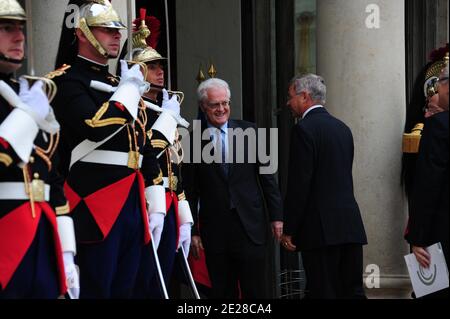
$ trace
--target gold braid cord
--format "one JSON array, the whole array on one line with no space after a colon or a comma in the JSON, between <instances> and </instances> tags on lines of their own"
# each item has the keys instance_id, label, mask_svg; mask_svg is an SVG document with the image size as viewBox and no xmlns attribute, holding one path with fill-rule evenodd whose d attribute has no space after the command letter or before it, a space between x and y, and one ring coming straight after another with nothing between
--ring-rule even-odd
<instances>
[{"instance_id":1,"label":"gold braid cord","mask_svg":"<svg viewBox=\"0 0 450 319\"><path fill-rule=\"evenodd\" d=\"M71 66L66 64L63 64L61 67L51 72L46 75L45 74L45 78L51 79L55 79L54 78L62 75L66 73L67 70L71 68Z\"/></svg>"},{"instance_id":2,"label":"gold braid cord","mask_svg":"<svg viewBox=\"0 0 450 319\"><path fill-rule=\"evenodd\" d=\"M159 176L154 179L153 180L153 185L157 185L163 182L163 174L161 170L160 171Z\"/></svg>"},{"instance_id":3,"label":"gold braid cord","mask_svg":"<svg viewBox=\"0 0 450 319\"><path fill-rule=\"evenodd\" d=\"M51 134L48 148L45 150L42 148L37 146L35 147L35 151L36 155L40 157L47 165L49 172L52 168L52 164L51 159L53 156L56 150L59 143L59 136L60 136L59 132L54 135L52 135Z\"/></svg>"},{"instance_id":4,"label":"gold braid cord","mask_svg":"<svg viewBox=\"0 0 450 319\"><path fill-rule=\"evenodd\" d=\"M31 205L32 217L35 218L36 216L34 201L34 195L32 190L30 178L29 173L29 165L27 164L22 168L24 180L25 187L25 191L26 193L29 197L30 205Z\"/></svg>"},{"instance_id":5,"label":"gold braid cord","mask_svg":"<svg viewBox=\"0 0 450 319\"><path fill-rule=\"evenodd\" d=\"M144 102L143 99L141 99L139 105L139 116L136 120L141 129L141 131L143 135L143 145L146 145L147 139L146 141L147 135L145 129L147 122L148 118L147 116L146 107ZM142 119L142 120L140 119L141 117Z\"/></svg>"}]
</instances>

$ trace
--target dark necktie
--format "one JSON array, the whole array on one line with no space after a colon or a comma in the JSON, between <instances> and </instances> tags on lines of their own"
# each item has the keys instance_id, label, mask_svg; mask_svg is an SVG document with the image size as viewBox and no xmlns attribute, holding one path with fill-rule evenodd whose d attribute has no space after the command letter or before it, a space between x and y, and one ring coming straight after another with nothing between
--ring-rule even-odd
<instances>
[{"instance_id":1,"label":"dark necktie","mask_svg":"<svg viewBox=\"0 0 450 319\"><path fill-rule=\"evenodd\" d=\"M221 146L221 166L224 173L226 177L228 177L229 169L228 164L226 161L226 146L225 144L226 140L226 136L224 131L222 130L220 130Z\"/></svg>"}]
</instances>

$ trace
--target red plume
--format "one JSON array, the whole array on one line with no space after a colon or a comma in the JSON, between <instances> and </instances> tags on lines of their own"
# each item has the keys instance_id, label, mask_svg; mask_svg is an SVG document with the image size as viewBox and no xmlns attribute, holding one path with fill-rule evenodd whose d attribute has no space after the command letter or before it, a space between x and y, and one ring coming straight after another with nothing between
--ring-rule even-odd
<instances>
[{"instance_id":1,"label":"red plume","mask_svg":"<svg viewBox=\"0 0 450 319\"><path fill-rule=\"evenodd\" d=\"M140 11L140 20L141 20L145 19L146 15L146 10L145 8L141 8Z\"/></svg>"},{"instance_id":2,"label":"red plume","mask_svg":"<svg viewBox=\"0 0 450 319\"><path fill-rule=\"evenodd\" d=\"M146 39L147 44L151 47L155 49L157 49L156 48L158 44L161 32L160 29L161 24L160 22L156 17L152 16L146 16L146 9L140 9L140 16L139 18L134 20L133 23L134 23L136 29L140 26L142 20L145 19L146 24L150 31L151 31L151 35Z\"/></svg>"},{"instance_id":3,"label":"red plume","mask_svg":"<svg viewBox=\"0 0 450 319\"><path fill-rule=\"evenodd\" d=\"M442 47L438 49L433 50L430 54L429 59L431 62L435 62L438 61L443 60L447 52L448 54L449 50L449 45L447 42L446 46Z\"/></svg>"}]
</instances>

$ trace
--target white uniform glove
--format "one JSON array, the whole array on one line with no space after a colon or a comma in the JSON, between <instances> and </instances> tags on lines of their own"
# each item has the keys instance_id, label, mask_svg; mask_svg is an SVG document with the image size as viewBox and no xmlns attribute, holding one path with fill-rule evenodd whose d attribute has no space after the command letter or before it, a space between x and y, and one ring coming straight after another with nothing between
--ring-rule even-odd
<instances>
[{"instance_id":1,"label":"white uniform glove","mask_svg":"<svg viewBox=\"0 0 450 319\"><path fill-rule=\"evenodd\" d=\"M164 224L165 213L153 213L149 215L149 225L150 231L152 235L152 239L154 243L155 249L157 249L159 245L160 242Z\"/></svg>"},{"instance_id":2,"label":"white uniform glove","mask_svg":"<svg viewBox=\"0 0 450 319\"><path fill-rule=\"evenodd\" d=\"M128 63L124 60L120 60L121 66L121 79L119 83L119 87L125 83L133 83L137 85L139 89L139 93L142 95L149 89L150 85L146 82L145 81L139 65L137 64L128 69Z\"/></svg>"},{"instance_id":3,"label":"white uniform glove","mask_svg":"<svg viewBox=\"0 0 450 319\"><path fill-rule=\"evenodd\" d=\"M31 88L29 88L29 81L23 78L20 78L20 86L19 97L21 101L25 104L24 106L31 116L38 122L44 121L49 113L51 108L48 99L47 95L43 92L43 82L39 81L35 82Z\"/></svg>"},{"instance_id":4,"label":"white uniform glove","mask_svg":"<svg viewBox=\"0 0 450 319\"><path fill-rule=\"evenodd\" d=\"M189 254L190 245L191 241L191 223L185 223L180 226L179 233L179 243L178 247L179 249L182 245L184 250L185 256L187 258Z\"/></svg>"},{"instance_id":5,"label":"white uniform glove","mask_svg":"<svg viewBox=\"0 0 450 319\"><path fill-rule=\"evenodd\" d=\"M64 252L63 255L64 265L66 278L66 282L68 289L68 293L71 299L79 299L80 290L80 286L79 275L77 267L74 262L74 256L73 252Z\"/></svg>"},{"instance_id":6,"label":"white uniform glove","mask_svg":"<svg viewBox=\"0 0 450 319\"><path fill-rule=\"evenodd\" d=\"M175 117L180 115L180 104L176 95L173 95L171 99L169 99L168 91L165 89L162 90L163 95L163 99L161 109L162 107L163 111L169 110L171 114Z\"/></svg>"}]
</instances>

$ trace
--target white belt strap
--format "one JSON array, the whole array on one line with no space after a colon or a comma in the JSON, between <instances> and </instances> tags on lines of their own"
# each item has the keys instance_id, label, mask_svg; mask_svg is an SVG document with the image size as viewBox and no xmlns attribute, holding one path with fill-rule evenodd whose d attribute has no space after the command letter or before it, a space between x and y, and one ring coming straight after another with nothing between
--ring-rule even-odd
<instances>
[{"instance_id":1,"label":"white belt strap","mask_svg":"<svg viewBox=\"0 0 450 319\"><path fill-rule=\"evenodd\" d=\"M25 188L25 184L22 182L0 182L0 200L27 200L30 198L29 197L26 193ZM46 184L45 187L45 201L49 201L50 197L50 186Z\"/></svg>"},{"instance_id":2,"label":"white belt strap","mask_svg":"<svg viewBox=\"0 0 450 319\"><path fill-rule=\"evenodd\" d=\"M103 164L123 166L127 166L128 164L129 154L124 152L111 151L101 150L94 150L87 155L80 159L80 162ZM139 157L139 167L141 167L143 158L142 154Z\"/></svg>"},{"instance_id":3,"label":"white belt strap","mask_svg":"<svg viewBox=\"0 0 450 319\"><path fill-rule=\"evenodd\" d=\"M99 142L93 142L87 139L82 142L78 145L72 150L71 157L70 168L78 161L108 141L121 131L126 125L123 125L111 135Z\"/></svg>"}]
</instances>

